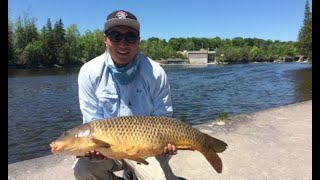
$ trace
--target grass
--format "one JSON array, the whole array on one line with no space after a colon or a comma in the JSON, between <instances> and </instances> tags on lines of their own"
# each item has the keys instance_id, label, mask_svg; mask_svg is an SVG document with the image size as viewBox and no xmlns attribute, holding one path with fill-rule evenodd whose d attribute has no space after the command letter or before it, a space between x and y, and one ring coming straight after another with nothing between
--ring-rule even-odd
<instances>
[{"instance_id":1,"label":"grass","mask_svg":"<svg viewBox=\"0 0 320 180\"><path fill-rule=\"evenodd\" d=\"M218 113L217 117L214 119L222 121L229 120L229 114L226 112L221 112L219 113Z\"/></svg>"}]
</instances>

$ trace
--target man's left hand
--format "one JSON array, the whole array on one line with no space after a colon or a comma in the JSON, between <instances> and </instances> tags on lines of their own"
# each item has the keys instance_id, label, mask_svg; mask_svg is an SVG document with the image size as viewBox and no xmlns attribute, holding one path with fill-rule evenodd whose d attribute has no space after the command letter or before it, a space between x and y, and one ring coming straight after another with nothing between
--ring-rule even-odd
<instances>
[{"instance_id":1,"label":"man's left hand","mask_svg":"<svg viewBox=\"0 0 320 180\"><path fill-rule=\"evenodd\" d=\"M164 147L164 151L159 155L173 155L177 154L177 150L175 146L170 144L168 144L168 145Z\"/></svg>"}]
</instances>

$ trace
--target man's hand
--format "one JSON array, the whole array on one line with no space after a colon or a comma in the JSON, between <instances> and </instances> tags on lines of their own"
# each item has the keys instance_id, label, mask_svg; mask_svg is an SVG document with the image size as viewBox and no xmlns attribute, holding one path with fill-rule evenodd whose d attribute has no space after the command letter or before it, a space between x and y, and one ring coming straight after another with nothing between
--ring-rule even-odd
<instances>
[{"instance_id":1,"label":"man's hand","mask_svg":"<svg viewBox=\"0 0 320 180\"><path fill-rule=\"evenodd\" d=\"M177 154L177 150L175 146L170 144L168 144L168 145L164 147L164 151L159 155L173 155Z\"/></svg>"},{"instance_id":2,"label":"man's hand","mask_svg":"<svg viewBox=\"0 0 320 180\"><path fill-rule=\"evenodd\" d=\"M77 156L77 158L82 157L86 157L90 159L91 160L99 160L108 159L107 157L103 155L99 152L94 150L92 150L87 152L86 152L84 156Z\"/></svg>"}]
</instances>

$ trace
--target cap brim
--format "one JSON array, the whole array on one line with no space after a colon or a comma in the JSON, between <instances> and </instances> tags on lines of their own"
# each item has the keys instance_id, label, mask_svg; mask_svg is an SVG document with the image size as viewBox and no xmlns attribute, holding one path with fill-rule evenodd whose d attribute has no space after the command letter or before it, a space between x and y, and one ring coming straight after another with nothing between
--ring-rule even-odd
<instances>
[{"instance_id":1,"label":"cap brim","mask_svg":"<svg viewBox=\"0 0 320 180\"><path fill-rule=\"evenodd\" d=\"M127 26L132 28L139 32L140 32L140 27L139 23L135 20L131 19L112 19L108 20L105 24L105 31L106 31L113 27L118 26Z\"/></svg>"}]
</instances>

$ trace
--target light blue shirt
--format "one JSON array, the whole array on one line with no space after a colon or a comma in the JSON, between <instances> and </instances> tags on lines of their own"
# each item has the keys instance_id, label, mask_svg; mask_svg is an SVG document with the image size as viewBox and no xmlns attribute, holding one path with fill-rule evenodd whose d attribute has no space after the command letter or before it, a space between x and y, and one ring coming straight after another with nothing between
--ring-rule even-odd
<instances>
[{"instance_id":1,"label":"light blue shirt","mask_svg":"<svg viewBox=\"0 0 320 180\"><path fill-rule=\"evenodd\" d=\"M170 88L165 71L158 63L150 59L140 52L134 58L139 58L138 71L133 81L126 85L121 85L114 80L107 66L109 64L114 65L110 55L107 51L105 53L95 58L84 64L81 68L78 76L79 98L80 107L83 117L83 123L89 122L95 119L134 115L168 116L172 116L172 103L171 99Z\"/></svg>"}]
</instances>

